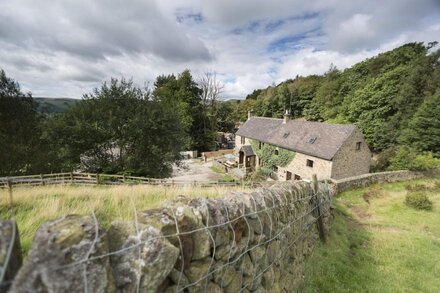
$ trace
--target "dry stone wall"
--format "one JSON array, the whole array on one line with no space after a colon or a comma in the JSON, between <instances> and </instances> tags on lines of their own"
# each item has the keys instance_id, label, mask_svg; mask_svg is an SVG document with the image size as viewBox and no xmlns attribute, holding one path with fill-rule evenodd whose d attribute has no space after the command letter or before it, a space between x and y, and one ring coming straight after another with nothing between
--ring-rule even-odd
<instances>
[{"instance_id":1,"label":"dry stone wall","mask_svg":"<svg viewBox=\"0 0 440 293\"><path fill-rule=\"evenodd\" d=\"M303 287L305 259L319 241L317 225L318 216L323 220L324 229L328 230L331 219L329 185L322 183L316 192L308 182L282 183L268 189L258 189L251 193L232 193L219 199L190 199L183 196L173 202L167 203L161 208L138 212L135 221L114 221L107 230L102 229L94 216L71 215L42 225L36 234L32 248L25 262L14 279L10 292L215 292L296 292Z\"/></svg>"},{"instance_id":2,"label":"dry stone wall","mask_svg":"<svg viewBox=\"0 0 440 293\"><path fill-rule=\"evenodd\" d=\"M335 194L352 189L363 187L367 186L371 184L380 183L395 182L400 181L411 180L424 177L422 173L408 171L406 170L402 170L400 171L392 171L373 173L366 174L347 178L339 180L332 180L332 193Z\"/></svg>"}]
</instances>

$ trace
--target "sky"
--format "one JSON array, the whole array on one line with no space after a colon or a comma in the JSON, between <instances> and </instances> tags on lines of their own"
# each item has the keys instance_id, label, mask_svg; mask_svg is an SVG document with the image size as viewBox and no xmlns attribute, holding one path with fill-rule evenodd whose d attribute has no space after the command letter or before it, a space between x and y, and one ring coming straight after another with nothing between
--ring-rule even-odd
<instances>
[{"instance_id":1,"label":"sky","mask_svg":"<svg viewBox=\"0 0 440 293\"><path fill-rule=\"evenodd\" d=\"M158 75L177 74L188 68L196 80L207 72L214 73L224 86L222 95L224 99L237 98L241 99L254 90L276 84L298 75L323 74L332 64L341 70L365 59L409 42L422 42L440 41L440 0L269 0L46 0L0 0L0 66L8 76L18 81L24 91L30 91L35 96L80 98L111 78L132 78L137 86L152 85Z\"/></svg>"}]
</instances>

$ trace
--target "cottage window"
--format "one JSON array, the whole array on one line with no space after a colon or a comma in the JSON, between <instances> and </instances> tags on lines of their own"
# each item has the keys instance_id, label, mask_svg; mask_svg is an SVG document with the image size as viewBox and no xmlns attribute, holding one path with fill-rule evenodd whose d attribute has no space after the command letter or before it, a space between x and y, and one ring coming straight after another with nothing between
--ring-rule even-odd
<instances>
[{"instance_id":1,"label":"cottage window","mask_svg":"<svg viewBox=\"0 0 440 293\"><path fill-rule=\"evenodd\" d=\"M363 144L361 142L357 142L356 145L356 149L358 152L361 148L361 144Z\"/></svg>"},{"instance_id":2,"label":"cottage window","mask_svg":"<svg viewBox=\"0 0 440 293\"><path fill-rule=\"evenodd\" d=\"M306 165L309 167L313 167L314 162L312 161L314 160L311 160L307 159Z\"/></svg>"},{"instance_id":3,"label":"cottage window","mask_svg":"<svg viewBox=\"0 0 440 293\"><path fill-rule=\"evenodd\" d=\"M245 137L243 136L241 136L241 144L245 144Z\"/></svg>"}]
</instances>

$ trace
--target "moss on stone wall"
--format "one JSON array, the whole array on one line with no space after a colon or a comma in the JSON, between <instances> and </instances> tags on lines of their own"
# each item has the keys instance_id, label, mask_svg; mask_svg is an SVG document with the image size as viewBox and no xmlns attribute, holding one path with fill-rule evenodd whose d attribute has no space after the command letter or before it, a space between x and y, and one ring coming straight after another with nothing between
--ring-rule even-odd
<instances>
[{"instance_id":1,"label":"moss on stone wall","mask_svg":"<svg viewBox=\"0 0 440 293\"><path fill-rule=\"evenodd\" d=\"M260 142L255 140L250 140L250 142L254 151L261 160L262 164L264 168L268 168L272 171L274 170L275 166L284 167L286 166L294 159L296 152L277 147L272 145L268 144L261 143L261 149L260 146Z\"/></svg>"}]
</instances>

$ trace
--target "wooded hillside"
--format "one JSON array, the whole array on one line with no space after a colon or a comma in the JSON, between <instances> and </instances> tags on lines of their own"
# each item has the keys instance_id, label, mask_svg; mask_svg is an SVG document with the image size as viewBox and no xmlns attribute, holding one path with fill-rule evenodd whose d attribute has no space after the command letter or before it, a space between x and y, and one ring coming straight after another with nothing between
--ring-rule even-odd
<instances>
[{"instance_id":1,"label":"wooded hillside","mask_svg":"<svg viewBox=\"0 0 440 293\"><path fill-rule=\"evenodd\" d=\"M436 157L440 157L440 68L439 64L440 51L434 42L426 45L422 43L410 43L368 59L342 71L332 65L324 75L299 76L263 90L256 90L237 106L236 114L241 120L245 120L248 109L253 109L255 115L281 118L286 108L291 110L293 118L305 118L309 120L337 123L353 123L358 125L363 132L371 149L376 153L381 153L377 168L382 169L388 164L388 157L393 156L397 145L408 146L419 152L432 152Z\"/></svg>"}]
</instances>

